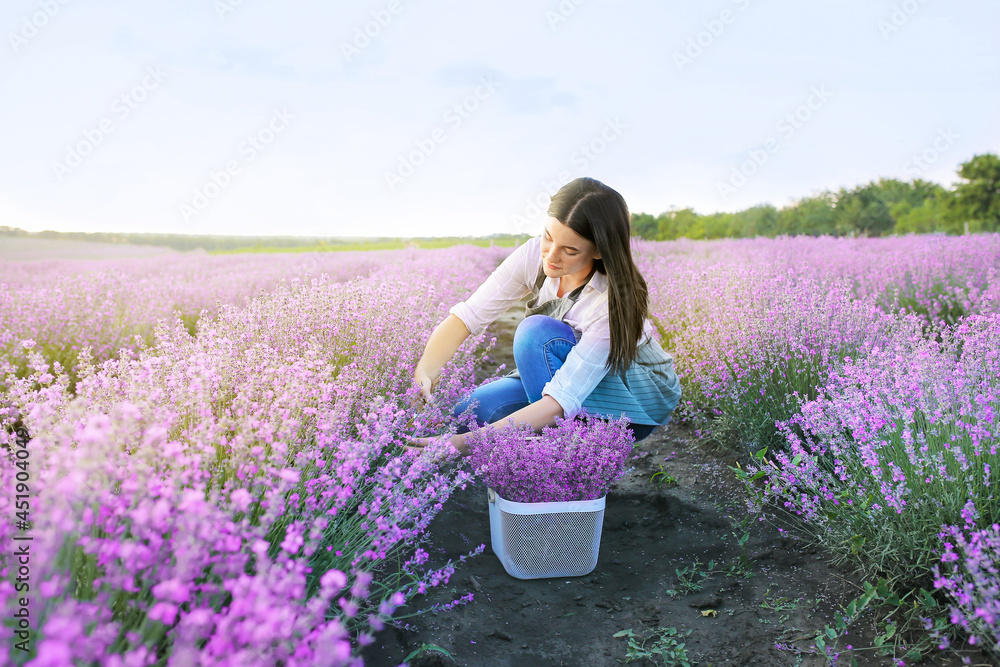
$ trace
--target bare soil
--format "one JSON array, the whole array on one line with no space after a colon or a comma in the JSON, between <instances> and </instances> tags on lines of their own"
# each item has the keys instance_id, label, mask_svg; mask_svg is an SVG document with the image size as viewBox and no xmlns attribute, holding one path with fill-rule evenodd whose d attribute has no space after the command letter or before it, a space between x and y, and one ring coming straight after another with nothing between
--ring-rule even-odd
<instances>
[{"instance_id":1,"label":"bare soil","mask_svg":"<svg viewBox=\"0 0 1000 667\"><path fill-rule=\"evenodd\" d=\"M482 481L454 494L430 526L432 562L443 563L486 543L485 553L461 563L449 583L427 592L399 611L399 616L449 602L471 592L475 601L447 612L419 614L379 633L362 656L369 667L397 665L421 646L432 645L448 652L426 649L409 661L410 667L449 666L598 666L623 664L627 657L627 639L612 636L626 628L641 636L661 627L691 634L680 639L691 666L746 665L827 665L826 659L811 652L812 637L835 619L833 613L859 594L858 576L830 564L830 558L799 535L756 521L744 546L738 545L739 522L747 515L740 485L730 469L737 459L709 448L684 427L671 424L660 428L635 446L631 472L616 484L607 497L598 565L590 575L574 578L522 580L509 576L491 549L487 491ZM868 651L844 652L840 664L890 665L894 662ZM519 315L514 313L499 324L498 363L513 361L503 358ZM705 573L713 560L714 574L692 577L701 589L685 591L676 572L696 565ZM870 635L844 637L840 645L871 646ZM958 659L939 656L922 664L958 665ZM650 478L662 469L675 481L663 484ZM636 664L683 664L662 659L644 659Z\"/></svg>"}]
</instances>

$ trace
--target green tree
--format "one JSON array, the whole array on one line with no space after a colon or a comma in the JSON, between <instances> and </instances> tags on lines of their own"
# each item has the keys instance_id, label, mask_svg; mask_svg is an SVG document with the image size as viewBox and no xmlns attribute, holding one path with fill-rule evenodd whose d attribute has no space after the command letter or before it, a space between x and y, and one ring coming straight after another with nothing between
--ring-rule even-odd
<instances>
[{"instance_id":1,"label":"green tree","mask_svg":"<svg viewBox=\"0 0 1000 667\"><path fill-rule=\"evenodd\" d=\"M891 213L896 222L894 231L899 234L918 233L928 233L948 231L947 226L950 215L948 203L948 199L944 197L932 197L915 207L906 202L898 202L891 207Z\"/></svg>"},{"instance_id":2,"label":"green tree","mask_svg":"<svg viewBox=\"0 0 1000 667\"><path fill-rule=\"evenodd\" d=\"M747 236L763 236L772 237L777 236L780 232L778 211L772 204L761 204L737 213L743 221L744 228L748 230L753 230L753 234L747 234Z\"/></svg>"},{"instance_id":3,"label":"green tree","mask_svg":"<svg viewBox=\"0 0 1000 667\"><path fill-rule=\"evenodd\" d=\"M653 215L644 213L632 213L631 219L632 235L645 239L654 240L658 238L659 229L656 218Z\"/></svg>"},{"instance_id":4,"label":"green tree","mask_svg":"<svg viewBox=\"0 0 1000 667\"><path fill-rule=\"evenodd\" d=\"M730 235L730 218L728 214L724 213L716 213L708 215L702 217L704 232L704 238L711 239L715 239L724 238Z\"/></svg>"},{"instance_id":5,"label":"green tree","mask_svg":"<svg viewBox=\"0 0 1000 667\"><path fill-rule=\"evenodd\" d=\"M954 197L953 193L933 183L936 189L930 191L934 193L915 205L908 201L899 201L891 206L891 213L896 222L894 231L898 234L943 232L953 234L962 232L962 222L955 217L953 201Z\"/></svg>"},{"instance_id":6,"label":"green tree","mask_svg":"<svg viewBox=\"0 0 1000 667\"><path fill-rule=\"evenodd\" d=\"M916 207L934 198L946 198L950 195L950 191L936 183L920 179L916 179L909 184L909 189L908 193L904 193L902 199Z\"/></svg>"},{"instance_id":7,"label":"green tree","mask_svg":"<svg viewBox=\"0 0 1000 667\"><path fill-rule=\"evenodd\" d=\"M928 199L941 195L945 191L942 187L934 183L918 179L911 182L906 182L895 179L880 179L857 187L851 190L841 189L836 196L836 220L835 225L838 233L844 234L851 233L868 236L879 236L893 232L896 223L895 211L900 214L919 207Z\"/></svg>"},{"instance_id":8,"label":"green tree","mask_svg":"<svg viewBox=\"0 0 1000 667\"><path fill-rule=\"evenodd\" d=\"M780 233L791 235L808 235L815 236L836 234L836 228L837 214L835 210L835 198L832 192L825 191L818 194L798 200L793 206L784 208L779 211L778 222Z\"/></svg>"},{"instance_id":9,"label":"green tree","mask_svg":"<svg viewBox=\"0 0 1000 667\"><path fill-rule=\"evenodd\" d=\"M934 182L918 179L909 182L882 178L850 189L842 188L836 192L825 191L799 200L792 205L779 210L766 203L739 212L701 215L689 208L670 210L655 218L644 213L632 217L638 234L667 240L685 237L690 239L790 235L847 235L880 236L891 233L919 233L942 232L959 235L968 227L969 231L1000 231L1000 156L989 153L975 156L961 165L958 174L963 180L951 191Z\"/></svg>"},{"instance_id":10,"label":"green tree","mask_svg":"<svg viewBox=\"0 0 1000 667\"><path fill-rule=\"evenodd\" d=\"M894 222L890 212L890 203L887 199L885 190L875 181L849 190L841 188L837 196L836 213L837 211L836 228L840 234L856 234L864 236L880 236L892 230Z\"/></svg>"},{"instance_id":11,"label":"green tree","mask_svg":"<svg viewBox=\"0 0 1000 667\"><path fill-rule=\"evenodd\" d=\"M953 208L957 217L970 223L970 231L1000 231L1000 157L992 153L979 154L959 166L958 174L963 181L956 184Z\"/></svg>"},{"instance_id":12,"label":"green tree","mask_svg":"<svg viewBox=\"0 0 1000 667\"><path fill-rule=\"evenodd\" d=\"M659 238L665 240L671 240L684 237L692 239L704 238L705 234L704 226L699 215L691 208L667 211L657 218L659 229Z\"/></svg>"}]
</instances>

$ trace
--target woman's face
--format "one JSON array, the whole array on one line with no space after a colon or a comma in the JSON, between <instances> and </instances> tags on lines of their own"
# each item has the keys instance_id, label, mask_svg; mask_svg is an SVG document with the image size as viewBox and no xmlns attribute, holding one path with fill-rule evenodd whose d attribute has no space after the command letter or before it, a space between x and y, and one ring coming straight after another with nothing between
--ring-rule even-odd
<instances>
[{"instance_id":1,"label":"woman's face","mask_svg":"<svg viewBox=\"0 0 1000 667\"><path fill-rule=\"evenodd\" d=\"M568 276L583 281L592 269L594 260L601 258L594 243L584 238L554 217L550 217L542 235L541 249L543 260L543 269L546 276L554 278Z\"/></svg>"}]
</instances>

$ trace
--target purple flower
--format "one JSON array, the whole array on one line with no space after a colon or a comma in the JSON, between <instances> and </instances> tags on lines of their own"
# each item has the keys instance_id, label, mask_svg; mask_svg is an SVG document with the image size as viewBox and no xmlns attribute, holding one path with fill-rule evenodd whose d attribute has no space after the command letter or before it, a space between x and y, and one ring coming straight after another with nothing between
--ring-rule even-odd
<instances>
[{"instance_id":1,"label":"purple flower","mask_svg":"<svg viewBox=\"0 0 1000 667\"><path fill-rule=\"evenodd\" d=\"M582 413L574 419L557 419L555 426L545 427L538 436L528 424L484 428L471 432L468 441L472 466L502 498L516 502L546 502L596 499L606 495L612 483L621 475L634 441L626 418L605 420Z\"/></svg>"}]
</instances>

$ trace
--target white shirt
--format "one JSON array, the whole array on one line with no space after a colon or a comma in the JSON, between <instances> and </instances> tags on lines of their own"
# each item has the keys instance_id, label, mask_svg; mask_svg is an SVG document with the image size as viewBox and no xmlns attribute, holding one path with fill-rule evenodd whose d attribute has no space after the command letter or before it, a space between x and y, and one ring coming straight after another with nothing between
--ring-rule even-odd
<instances>
[{"instance_id":1,"label":"white shirt","mask_svg":"<svg viewBox=\"0 0 1000 667\"><path fill-rule=\"evenodd\" d=\"M582 333L581 338L570 351L563 365L543 388L542 394L551 396L563 408L565 418L572 418L580 411L582 403L604 377L607 372L606 364L610 350L610 334L606 275L595 272L575 303L562 320ZM474 293L468 299L453 306L449 311L462 321L471 334L478 334L526 295L531 293L543 260L541 252L541 237L534 237L513 251ZM539 294L539 304L557 298L559 278L546 277ZM653 327L648 318L645 322L640 344L652 335Z\"/></svg>"}]
</instances>

